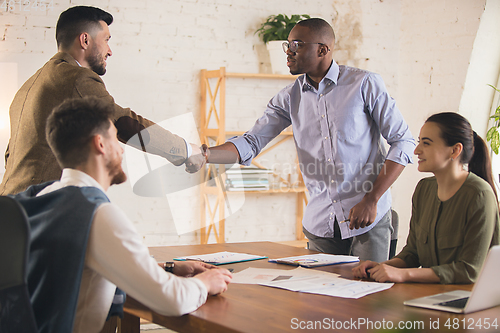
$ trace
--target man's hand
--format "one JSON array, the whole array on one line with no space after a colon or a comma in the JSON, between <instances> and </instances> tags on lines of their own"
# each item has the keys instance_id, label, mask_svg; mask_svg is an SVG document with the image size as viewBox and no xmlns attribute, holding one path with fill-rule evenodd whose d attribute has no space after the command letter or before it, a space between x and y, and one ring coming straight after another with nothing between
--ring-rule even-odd
<instances>
[{"instance_id":1,"label":"man's hand","mask_svg":"<svg viewBox=\"0 0 500 333\"><path fill-rule=\"evenodd\" d=\"M368 271L372 268L378 265L379 265L379 263L368 260L366 261L361 261L358 266L357 266L352 269L353 274L355 278L364 278L366 279L370 277Z\"/></svg>"},{"instance_id":2,"label":"man's hand","mask_svg":"<svg viewBox=\"0 0 500 333\"><path fill-rule=\"evenodd\" d=\"M174 266L173 273L178 276L187 277L191 277L211 269L215 269L216 266L208 264L202 262L192 261L176 261Z\"/></svg>"},{"instance_id":3,"label":"man's hand","mask_svg":"<svg viewBox=\"0 0 500 333\"><path fill-rule=\"evenodd\" d=\"M351 230L355 228L357 229L362 228L368 226L374 222L377 214L377 200L371 200L366 194L361 201L350 210L349 217L350 224L349 226Z\"/></svg>"},{"instance_id":4,"label":"man's hand","mask_svg":"<svg viewBox=\"0 0 500 333\"><path fill-rule=\"evenodd\" d=\"M371 191L365 194L362 200L350 210L349 216L350 224L350 229L355 229L363 228L372 224L375 220L377 212L377 203L381 196L385 193L398 177L404 169L404 166L390 160L386 160L381 170L374 183Z\"/></svg>"},{"instance_id":5,"label":"man's hand","mask_svg":"<svg viewBox=\"0 0 500 333\"><path fill-rule=\"evenodd\" d=\"M209 295L216 295L226 291L228 285L232 278L232 274L226 269L218 268L216 269L211 269L204 272L195 276L195 278L200 279L205 285L208 291Z\"/></svg>"},{"instance_id":6,"label":"man's hand","mask_svg":"<svg viewBox=\"0 0 500 333\"><path fill-rule=\"evenodd\" d=\"M204 166L208 159L209 154L209 150L208 150L206 145L202 145L202 147L198 147L197 145L191 144L190 144L192 149L192 153L190 157L186 160L185 164L186 166L185 170L189 173L194 173L198 171Z\"/></svg>"}]
</instances>

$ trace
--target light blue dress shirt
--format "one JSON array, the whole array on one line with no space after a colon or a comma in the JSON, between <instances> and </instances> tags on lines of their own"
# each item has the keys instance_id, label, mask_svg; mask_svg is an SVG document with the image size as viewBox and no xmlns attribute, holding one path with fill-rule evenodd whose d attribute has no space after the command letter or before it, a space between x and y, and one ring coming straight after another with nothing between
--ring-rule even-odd
<instances>
[{"instance_id":1,"label":"light blue dress shirt","mask_svg":"<svg viewBox=\"0 0 500 333\"><path fill-rule=\"evenodd\" d=\"M377 74L355 68L337 65L334 60L329 70L316 89L306 80L306 75L302 75L293 83L286 87L271 99L262 117L258 119L252 129L240 137L229 139L236 147L240 155L242 164L249 165L254 157L274 138L288 126L292 125L295 144L304 181L310 195L303 219L303 225L308 232L320 237L333 237L335 217L339 222L347 219L351 208L361 201L366 192L371 191L373 184L387 159L403 165L413 163L412 158L415 142L394 100L389 94L381 77ZM378 201L376 221L366 228L350 230L347 223L340 223L341 234L343 239L362 234L372 229L389 210L391 206L391 195L388 189ZM382 135L390 146L388 154L380 136Z\"/></svg>"}]
</instances>

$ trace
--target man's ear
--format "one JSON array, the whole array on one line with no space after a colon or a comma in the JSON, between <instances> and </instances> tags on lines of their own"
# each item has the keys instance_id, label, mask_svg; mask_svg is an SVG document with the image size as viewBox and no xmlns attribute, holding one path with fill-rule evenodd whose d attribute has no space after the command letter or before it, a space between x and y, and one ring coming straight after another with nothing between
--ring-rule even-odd
<instances>
[{"instance_id":1,"label":"man's ear","mask_svg":"<svg viewBox=\"0 0 500 333\"><path fill-rule=\"evenodd\" d=\"M321 57L323 57L327 55L329 51L330 51L328 46L325 44L320 44L318 48L318 55Z\"/></svg>"},{"instance_id":2,"label":"man's ear","mask_svg":"<svg viewBox=\"0 0 500 333\"><path fill-rule=\"evenodd\" d=\"M105 146L104 144L102 135L98 134L97 134L92 137L91 142L92 148L99 154L105 154Z\"/></svg>"},{"instance_id":3,"label":"man's ear","mask_svg":"<svg viewBox=\"0 0 500 333\"><path fill-rule=\"evenodd\" d=\"M80 47L83 49L88 49L90 42L90 38L91 38L89 34L85 32L79 35L79 39Z\"/></svg>"}]
</instances>

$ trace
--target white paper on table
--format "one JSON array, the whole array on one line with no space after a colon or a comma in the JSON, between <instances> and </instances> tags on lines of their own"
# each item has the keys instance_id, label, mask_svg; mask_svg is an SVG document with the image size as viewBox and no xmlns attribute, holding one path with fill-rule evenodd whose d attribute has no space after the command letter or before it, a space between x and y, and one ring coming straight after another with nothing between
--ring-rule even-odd
<instances>
[{"instance_id":1,"label":"white paper on table","mask_svg":"<svg viewBox=\"0 0 500 333\"><path fill-rule=\"evenodd\" d=\"M308 293L318 294L337 297L350 298L358 299L359 298L373 293L389 289L395 284L393 283L383 283L353 280L337 277L328 279L322 278L308 281L308 286L305 285L297 291ZM314 285L310 285L311 281L316 283Z\"/></svg>"},{"instance_id":2,"label":"white paper on table","mask_svg":"<svg viewBox=\"0 0 500 333\"><path fill-rule=\"evenodd\" d=\"M325 295L330 296L356 299L373 293L389 289L395 284L393 283L382 283L353 280L341 278L339 274L303 268L300 268L289 270L249 268L237 273L233 274L232 283L258 284L260 285L301 292Z\"/></svg>"},{"instance_id":3,"label":"white paper on table","mask_svg":"<svg viewBox=\"0 0 500 333\"><path fill-rule=\"evenodd\" d=\"M233 273L233 277L231 283L252 284L262 284L267 282L280 281L297 280L302 278L306 278L310 276L316 275L319 271L313 271L308 269L302 268L298 268L289 270L277 269L269 269L253 268L251 267L237 273ZM337 274L331 273L325 273L328 274L339 276Z\"/></svg>"}]
</instances>

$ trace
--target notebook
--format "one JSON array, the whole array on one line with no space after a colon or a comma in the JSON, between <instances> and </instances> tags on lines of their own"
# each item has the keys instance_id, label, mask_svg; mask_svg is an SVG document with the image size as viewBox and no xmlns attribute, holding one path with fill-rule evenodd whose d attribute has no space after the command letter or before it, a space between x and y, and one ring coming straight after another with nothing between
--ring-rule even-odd
<instances>
[{"instance_id":1,"label":"notebook","mask_svg":"<svg viewBox=\"0 0 500 333\"><path fill-rule=\"evenodd\" d=\"M354 256L339 255L335 255L320 253L318 254L312 254L299 256L289 257L277 259L269 259L269 262L274 262L274 263L305 267L309 268L314 267L347 263L358 262L360 257Z\"/></svg>"},{"instance_id":2,"label":"notebook","mask_svg":"<svg viewBox=\"0 0 500 333\"><path fill-rule=\"evenodd\" d=\"M472 291L468 291L458 290L429 296L415 299L403 302L406 305L456 313L469 313L482 310L500 305L500 285L497 281L498 276L500 276L500 245L491 248Z\"/></svg>"},{"instance_id":3,"label":"notebook","mask_svg":"<svg viewBox=\"0 0 500 333\"><path fill-rule=\"evenodd\" d=\"M224 251L225 252L221 252L209 254L188 256L175 258L172 260L181 261L199 261L207 263L214 265L219 265L250 261L262 259L266 259L266 256L253 255L244 253L236 253Z\"/></svg>"}]
</instances>

